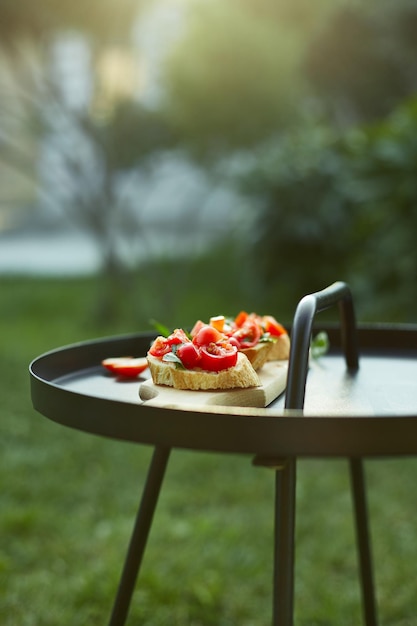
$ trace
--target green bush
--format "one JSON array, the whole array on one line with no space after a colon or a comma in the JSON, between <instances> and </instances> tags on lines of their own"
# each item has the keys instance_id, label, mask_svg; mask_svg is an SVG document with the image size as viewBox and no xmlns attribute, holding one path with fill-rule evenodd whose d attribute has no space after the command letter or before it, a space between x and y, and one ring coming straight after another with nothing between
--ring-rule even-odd
<instances>
[{"instance_id":1,"label":"green bush","mask_svg":"<svg viewBox=\"0 0 417 626\"><path fill-rule=\"evenodd\" d=\"M353 286L362 319L411 322L417 319L417 287L415 279L417 267L417 249L415 243L417 228L417 187L415 174L417 163L417 99L406 102L382 122L370 126L356 127L343 134L339 134L326 125L310 123L259 148L249 160L240 178L242 189L252 197L256 211L250 244L253 258L266 289L278 289L295 301L296 297L323 287L337 279L347 280Z\"/></svg>"},{"instance_id":2,"label":"green bush","mask_svg":"<svg viewBox=\"0 0 417 626\"><path fill-rule=\"evenodd\" d=\"M378 310L388 319L407 321L417 321L417 286L416 282L417 260L416 234L417 230L417 99L413 98L397 109L381 123L352 131L345 139L350 166L348 191L354 211L354 236L352 241L351 270L352 277L363 300L367 299L366 312Z\"/></svg>"}]
</instances>

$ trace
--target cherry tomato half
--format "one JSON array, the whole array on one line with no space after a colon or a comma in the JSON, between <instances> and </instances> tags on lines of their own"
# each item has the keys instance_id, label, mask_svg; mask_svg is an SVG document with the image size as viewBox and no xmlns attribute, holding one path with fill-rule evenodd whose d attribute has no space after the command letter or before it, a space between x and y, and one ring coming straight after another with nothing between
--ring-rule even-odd
<instances>
[{"instance_id":1,"label":"cherry tomato half","mask_svg":"<svg viewBox=\"0 0 417 626\"><path fill-rule=\"evenodd\" d=\"M184 367L188 369L193 369L194 367L198 367L201 357L198 348L191 342L186 342L178 347L176 354L181 361Z\"/></svg>"},{"instance_id":2,"label":"cherry tomato half","mask_svg":"<svg viewBox=\"0 0 417 626\"><path fill-rule=\"evenodd\" d=\"M216 371L216 372L233 367L236 365L238 357L238 348L228 343L220 344L211 343L200 348L201 362L201 367L206 370L211 371Z\"/></svg>"},{"instance_id":3,"label":"cherry tomato half","mask_svg":"<svg viewBox=\"0 0 417 626\"><path fill-rule=\"evenodd\" d=\"M196 334L193 338L193 342L199 347L218 342L224 339L224 335L215 328L209 325L203 325Z\"/></svg>"},{"instance_id":4,"label":"cherry tomato half","mask_svg":"<svg viewBox=\"0 0 417 626\"><path fill-rule=\"evenodd\" d=\"M114 374L120 376L132 378L136 377L145 370L147 369L148 365L146 357L135 358L131 357L111 357L102 361L102 365L109 371Z\"/></svg>"}]
</instances>

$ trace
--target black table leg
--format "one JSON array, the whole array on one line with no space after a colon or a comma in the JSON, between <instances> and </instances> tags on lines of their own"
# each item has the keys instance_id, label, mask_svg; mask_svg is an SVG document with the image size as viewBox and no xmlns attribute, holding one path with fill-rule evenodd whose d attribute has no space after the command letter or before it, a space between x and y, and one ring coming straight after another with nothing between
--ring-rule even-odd
<instances>
[{"instance_id":1,"label":"black table leg","mask_svg":"<svg viewBox=\"0 0 417 626\"><path fill-rule=\"evenodd\" d=\"M127 618L130 603L149 533L160 490L164 476L171 448L156 447L150 464L147 477L129 546L116 598L114 604L109 626L123 626Z\"/></svg>"},{"instance_id":2,"label":"black table leg","mask_svg":"<svg viewBox=\"0 0 417 626\"><path fill-rule=\"evenodd\" d=\"M363 463L361 458L350 458L350 473L356 528L357 543L358 547L362 595L362 599L364 614L364 618L366 626L377 626L377 616L374 587L371 549L366 497L365 482Z\"/></svg>"},{"instance_id":3,"label":"black table leg","mask_svg":"<svg viewBox=\"0 0 417 626\"><path fill-rule=\"evenodd\" d=\"M296 483L296 459L285 459L276 472L275 498L275 535L274 558L274 585L273 608L273 626L293 626L294 587L295 528L295 505Z\"/></svg>"},{"instance_id":4,"label":"black table leg","mask_svg":"<svg viewBox=\"0 0 417 626\"><path fill-rule=\"evenodd\" d=\"M276 472L275 529L274 567L273 626L293 626L294 586L295 534L296 459L287 459L275 464ZM359 559L363 609L365 626L378 626L374 586L370 536L369 530L364 472L362 459L353 457L350 461L350 472ZM268 466L267 462L256 459L255 464ZM273 467L273 460L268 467Z\"/></svg>"}]
</instances>

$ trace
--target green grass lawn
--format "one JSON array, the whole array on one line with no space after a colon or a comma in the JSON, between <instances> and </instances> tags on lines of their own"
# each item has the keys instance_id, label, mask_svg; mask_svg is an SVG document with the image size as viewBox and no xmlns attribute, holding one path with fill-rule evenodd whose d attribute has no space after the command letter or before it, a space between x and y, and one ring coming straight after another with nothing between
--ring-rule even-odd
<instances>
[{"instance_id":1,"label":"green grass lawn","mask_svg":"<svg viewBox=\"0 0 417 626\"><path fill-rule=\"evenodd\" d=\"M161 269L158 283L142 276L136 294L116 316L95 316L102 288L95 280L0 279L0 332L1 415L0 420L0 625L5 626L104 626L108 619L152 450L146 447L108 440L71 430L51 422L34 411L30 401L28 366L32 358L49 349L88 338L148 329L147 320L153 306L162 322L175 326L182 316L186 323L230 305L236 295L224 286L209 294L202 284L188 290L189 283L171 292L168 310L157 306L157 286L164 279L169 287L171 276ZM273 472L251 466L251 458L173 451L127 624L147 626L267 626L271 620L273 504ZM339 460L299 461L297 491L296 626L356 626L362 624L347 463ZM380 621L382 626L413 626L417 624L416 578L417 574L417 459L370 461L366 463Z\"/></svg>"}]
</instances>

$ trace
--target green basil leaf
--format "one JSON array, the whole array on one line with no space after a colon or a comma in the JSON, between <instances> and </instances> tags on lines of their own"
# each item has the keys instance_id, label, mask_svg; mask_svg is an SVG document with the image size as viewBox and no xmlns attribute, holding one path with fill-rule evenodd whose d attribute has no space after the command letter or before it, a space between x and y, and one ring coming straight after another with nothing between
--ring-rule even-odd
<instances>
[{"instance_id":1,"label":"green basil leaf","mask_svg":"<svg viewBox=\"0 0 417 626\"><path fill-rule=\"evenodd\" d=\"M312 358L318 358L322 356L328 352L330 345L329 339L327 333L323 331L317 334L311 341L311 354Z\"/></svg>"},{"instance_id":2,"label":"green basil leaf","mask_svg":"<svg viewBox=\"0 0 417 626\"><path fill-rule=\"evenodd\" d=\"M269 334L271 333L263 333L260 338L259 341L259 343L276 343L276 338L273 337Z\"/></svg>"},{"instance_id":3,"label":"green basil leaf","mask_svg":"<svg viewBox=\"0 0 417 626\"><path fill-rule=\"evenodd\" d=\"M162 361L167 362L172 362L174 363L176 367L180 367L185 369L179 357L173 352L169 352L162 357Z\"/></svg>"},{"instance_id":4,"label":"green basil leaf","mask_svg":"<svg viewBox=\"0 0 417 626\"><path fill-rule=\"evenodd\" d=\"M149 319L149 324L157 331L159 335L161 335L165 337L168 337L171 333L170 329L164 325L153 319Z\"/></svg>"}]
</instances>

